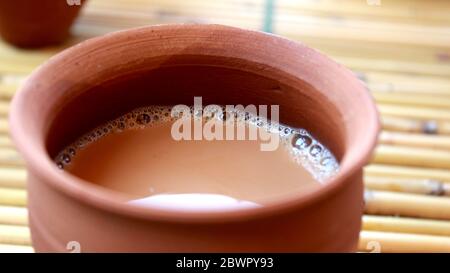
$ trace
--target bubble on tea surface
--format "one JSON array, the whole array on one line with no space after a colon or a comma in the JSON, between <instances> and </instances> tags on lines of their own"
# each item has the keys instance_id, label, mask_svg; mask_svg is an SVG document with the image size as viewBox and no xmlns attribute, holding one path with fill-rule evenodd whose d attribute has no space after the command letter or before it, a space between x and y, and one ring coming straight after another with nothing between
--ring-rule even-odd
<instances>
[{"instance_id":1,"label":"bubble on tea surface","mask_svg":"<svg viewBox=\"0 0 450 273\"><path fill-rule=\"evenodd\" d=\"M68 151L71 156L74 156L76 154L76 150L73 148L69 148Z\"/></svg>"},{"instance_id":2,"label":"bubble on tea surface","mask_svg":"<svg viewBox=\"0 0 450 273\"><path fill-rule=\"evenodd\" d=\"M306 135L299 134L295 134L292 139L292 146L298 149L304 149L308 147L312 144L313 141L312 138Z\"/></svg>"},{"instance_id":3,"label":"bubble on tea surface","mask_svg":"<svg viewBox=\"0 0 450 273\"><path fill-rule=\"evenodd\" d=\"M124 122L119 122L117 126L118 129L120 130L124 130L126 126Z\"/></svg>"},{"instance_id":4,"label":"bubble on tea surface","mask_svg":"<svg viewBox=\"0 0 450 273\"><path fill-rule=\"evenodd\" d=\"M287 127L285 127L283 131L283 132L285 135L289 135L291 132L292 131L291 128Z\"/></svg>"},{"instance_id":5,"label":"bubble on tea surface","mask_svg":"<svg viewBox=\"0 0 450 273\"><path fill-rule=\"evenodd\" d=\"M136 123L140 125L144 125L149 123L151 120L151 116L146 113L141 113L143 114L139 114L136 119Z\"/></svg>"},{"instance_id":6,"label":"bubble on tea surface","mask_svg":"<svg viewBox=\"0 0 450 273\"><path fill-rule=\"evenodd\" d=\"M314 156L312 157L317 157L322 151L323 150L321 146L316 144L312 146L311 145L310 151L310 155Z\"/></svg>"},{"instance_id":7,"label":"bubble on tea surface","mask_svg":"<svg viewBox=\"0 0 450 273\"><path fill-rule=\"evenodd\" d=\"M71 159L69 155L67 154L63 154L62 157L62 161L67 164L68 163L70 163Z\"/></svg>"}]
</instances>

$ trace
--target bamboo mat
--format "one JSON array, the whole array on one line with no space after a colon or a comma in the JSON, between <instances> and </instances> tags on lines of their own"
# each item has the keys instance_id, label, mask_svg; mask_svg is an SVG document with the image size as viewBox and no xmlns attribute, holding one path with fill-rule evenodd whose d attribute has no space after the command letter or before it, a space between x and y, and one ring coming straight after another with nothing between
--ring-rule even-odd
<instances>
[{"instance_id":1,"label":"bamboo mat","mask_svg":"<svg viewBox=\"0 0 450 273\"><path fill-rule=\"evenodd\" d=\"M0 252L32 252L27 221L25 182L26 174L22 160L13 147L8 136L7 117L10 99L19 85L34 68L64 48L87 38L113 31L143 25L181 22L218 23L253 29L269 31L301 41L324 52L353 70L370 88L378 104L382 116L383 130L372 164L365 168L366 205L359 247L360 252L450 252L450 1L442 0L427 1L415 0L324 0L320 1L306 0L218 0L212 1L190 0L90 0L73 29L74 36L63 46L32 51L18 50L0 42Z\"/></svg>"}]
</instances>

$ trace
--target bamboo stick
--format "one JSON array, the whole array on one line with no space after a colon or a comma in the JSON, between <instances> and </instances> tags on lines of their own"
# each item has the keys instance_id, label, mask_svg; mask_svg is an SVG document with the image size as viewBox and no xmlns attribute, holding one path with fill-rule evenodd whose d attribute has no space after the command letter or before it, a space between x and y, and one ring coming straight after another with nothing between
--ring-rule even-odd
<instances>
[{"instance_id":1,"label":"bamboo stick","mask_svg":"<svg viewBox=\"0 0 450 273\"><path fill-rule=\"evenodd\" d=\"M25 164L22 158L15 149L7 148L1 148L0 151L0 166L5 167L5 166L18 167L23 167Z\"/></svg>"},{"instance_id":2,"label":"bamboo stick","mask_svg":"<svg viewBox=\"0 0 450 273\"><path fill-rule=\"evenodd\" d=\"M124 24L138 20L146 19L147 20L163 20L167 17L177 18L187 17L203 19L214 19L219 20L228 19L253 21L261 24L263 13L263 2L257 5L251 6L239 3L236 5L226 7L217 1L209 5L197 0L195 0L187 5L178 2L170 7L155 6L154 4L148 5L137 4L140 6L134 7L128 2L123 5L119 3L106 3L109 5L99 5L95 4L91 5L85 10L85 14L91 16L99 14L112 14ZM97 17L102 19L101 21L103 24L108 17Z\"/></svg>"},{"instance_id":3,"label":"bamboo stick","mask_svg":"<svg viewBox=\"0 0 450 273\"><path fill-rule=\"evenodd\" d=\"M30 246L15 245L1 244L0 245L0 253L34 253L34 249Z\"/></svg>"},{"instance_id":4,"label":"bamboo stick","mask_svg":"<svg viewBox=\"0 0 450 273\"><path fill-rule=\"evenodd\" d=\"M4 85L0 84L0 98L3 99L11 99L14 95L17 89L18 89L18 85Z\"/></svg>"},{"instance_id":5,"label":"bamboo stick","mask_svg":"<svg viewBox=\"0 0 450 273\"><path fill-rule=\"evenodd\" d=\"M338 55L333 55L334 59L352 69L359 71L385 72L394 73L407 73L412 74L423 75L438 76L448 78L450 75L450 71L445 63L424 63L412 61L405 61L386 59L369 59L358 57L350 57ZM301 40L301 37L294 37L290 36L295 39Z\"/></svg>"},{"instance_id":6,"label":"bamboo stick","mask_svg":"<svg viewBox=\"0 0 450 273\"><path fill-rule=\"evenodd\" d=\"M11 62L0 62L0 73L10 73L27 74L31 73L37 66L37 65L23 63Z\"/></svg>"},{"instance_id":7,"label":"bamboo stick","mask_svg":"<svg viewBox=\"0 0 450 273\"><path fill-rule=\"evenodd\" d=\"M450 135L450 122L444 121L429 121L413 119L408 118L391 116L387 115L382 115L382 126L384 130L393 131L407 132L416 133L435 134Z\"/></svg>"},{"instance_id":8,"label":"bamboo stick","mask_svg":"<svg viewBox=\"0 0 450 273\"><path fill-rule=\"evenodd\" d=\"M419 195L415 194L397 193L382 191L377 191L367 190L365 193L365 213L369 214L390 215L398 215L402 216L426 218L437 219L450 220L450 198L435 197Z\"/></svg>"},{"instance_id":9,"label":"bamboo stick","mask_svg":"<svg viewBox=\"0 0 450 273\"><path fill-rule=\"evenodd\" d=\"M364 75L365 81L369 83L381 83L392 84L390 92L396 91L395 86L397 85L402 86L407 85L408 88L413 88L412 84L418 86L422 94L426 94L430 91L427 89L431 89L431 94L442 95L449 95L450 91L447 89L450 83L450 79L442 77L431 76L418 74L399 73L369 72L365 72ZM433 59L435 60L438 54L446 54L450 53L450 48L443 48L438 50L419 48L400 48L396 47L391 49L392 53L396 52L400 54L404 50L411 50L410 55L404 55L405 59L411 59L412 55L416 54L420 52L433 55ZM426 60L418 59L420 62L429 63L433 63ZM379 57L379 55L375 55L372 57ZM437 87L437 90L433 89Z\"/></svg>"},{"instance_id":10,"label":"bamboo stick","mask_svg":"<svg viewBox=\"0 0 450 273\"><path fill-rule=\"evenodd\" d=\"M395 131L406 132L420 133L424 133L424 132L428 126L427 127L425 123L415 120L395 117L385 116L381 117L382 123L382 128L385 130ZM434 130L434 128L438 126L432 126L433 130L433 132L438 130Z\"/></svg>"},{"instance_id":11,"label":"bamboo stick","mask_svg":"<svg viewBox=\"0 0 450 273\"><path fill-rule=\"evenodd\" d=\"M0 77L0 84L3 85L12 85L10 84L18 85L22 83L27 77L27 74L20 74L12 73L14 74L8 73L10 74L6 73ZM10 52L3 52L4 50L1 43L0 44L0 56L3 58L7 58L13 56L12 58L17 60L18 59L22 60L20 61L25 61L29 60L30 56L31 55L21 53L15 53L14 51ZM40 58L42 62L43 61L47 60L52 55L45 55ZM37 51L36 54L42 54L41 51ZM28 52L30 51L25 51Z\"/></svg>"},{"instance_id":12,"label":"bamboo stick","mask_svg":"<svg viewBox=\"0 0 450 273\"><path fill-rule=\"evenodd\" d=\"M450 171L448 170L431 169L427 168L409 167L399 166L379 165L373 164L364 168L365 175L370 176L377 176L397 178L427 179L431 179L443 182L450 183Z\"/></svg>"},{"instance_id":13,"label":"bamboo stick","mask_svg":"<svg viewBox=\"0 0 450 273\"><path fill-rule=\"evenodd\" d=\"M402 63L413 61L418 64L438 64L445 65L446 61L446 56L450 55L450 50L446 48L403 47L399 50L400 46L393 44L383 44L362 42L356 43L349 43L345 40L301 36L303 37L291 37L334 57L345 57L353 59L360 59L364 58L368 61L386 60L395 61ZM424 90L428 91L432 94L442 94L444 93L448 95L449 91L444 87L448 85L448 79L438 75L448 73L446 72L433 75L428 72L411 74L398 71L395 73L388 73L381 71L375 71L369 67L364 69L366 76L367 84L378 83L386 84L386 86L380 86L380 91L405 92L412 92L425 93ZM412 79L410 83L406 78ZM435 79L435 84L433 84L433 79Z\"/></svg>"},{"instance_id":14,"label":"bamboo stick","mask_svg":"<svg viewBox=\"0 0 450 273\"><path fill-rule=\"evenodd\" d=\"M445 108L449 109L450 101L450 95L446 95L432 96L424 94L420 94L400 92L371 92L376 101L380 104L390 104L406 106L411 107L415 106L422 107Z\"/></svg>"},{"instance_id":15,"label":"bamboo stick","mask_svg":"<svg viewBox=\"0 0 450 273\"><path fill-rule=\"evenodd\" d=\"M9 102L8 102L1 100L0 101L0 116L7 116L9 112Z\"/></svg>"},{"instance_id":16,"label":"bamboo stick","mask_svg":"<svg viewBox=\"0 0 450 273\"><path fill-rule=\"evenodd\" d=\"M424 107L431 106L431 108L437 106L441 108L448 108L448 104L444 104L450 97L449 84L448 82L439 77L431 76L418 76L414 78L411 78L410 82L405 83L403 77L395 76L391 79L383 79L371 80L367 79L368 75L377 73L378 75L383 73L371 72L367 72L359 74L361 80L365 82L369 89L379 102L387 102L386 105L402 105L406 106L410 105ZM443 102L438 100L437 96L443 98ZM438 83L433 84L432 79Z\"/></svg>"},{"instance_id":17,"label":"bamboo stick","mask_svg":"<svg viewBox=\"0 0 450 273\"><path fill-rule=\"evenodd\" d=\"M398 232L401 233L424 234L427 235L450 236L450 221L435 220L419 219L387 216L381 216L363 215L363 230L368 231Z\"/></svg>"},{"instance_id":18,"label":"bamboo stick","mask_svg":"<svg viewBox=\"0 0 450 273\"><path fill-rule=\"evenodd\" d=\"M450 237L428 235L424 235L401 233L396 233L372 231L362 231L360 234L360 239L358 247L359 251L371 251L375 250L375 252L381 251L383 253L394 253L429 252L433 253L440 252L450 252Z\"/></svg>"},{"instance_id":19,"label":"bamboo stick","mask_svg":"<svg viewBox=\"0 0 450 273\"><path fill-rule=\"evenodd\" d=\"M450 169L450 152L446 151L435 150L422 148L418 148L398 146L388 145L382 144L377 146L372 162L378 164L384 164L401 165L422 167L439 168Z\"/></svg>"},{"instance_id":20,"label":"bamboo stick","mask_svg":"<svg viewBox=\"0 0 450 273\"><path fill-rule=\"evenodd\" d=\"M9 133L9 128L7 119L3 118L0 118L0 133L7 134Z\"/></svg>"},{"instance_id":21,"label":"bamboo stick","mask_svg":"<svg viewBox=\"0 0 450 273\"><path fill-rule=\"evenodd\" d=\"M379 143L384 144L395 145L399 145L423 148L427 148L443 150L441 149L450 150L450 136L430 135L419 134L409 133L393 132L389 131L383 131L379 137Z\"/></svg>"},{"instance_id":22,"label":"bamboo stick","mask_svg":"<svg viewBox=\"0 0 450 273\"><path fill-rule=\"evenodd\" d=\"M338 14L344 16L360 16L363 18L369 18L373 20L384 18L391 20L395 19L400 20L413 19L415 22L423 20L428 23L434 22L445 23L449 21L449 19L445 12L448 8L448 3L434 1L433 5L425 4L415 1L390 1L382 3L383 8L374 8L363 1L341 1L337 2L332 0L328 0L315 2L307 1L301 1L279 0L277 3L277 9L290 10L295 13L305 11L315 11L323 16L328 15L333 15ZM432 17L433 13L436 17Z\"/></svg>"},{"instance_id":23,"label":"bamboo stick","mask_svg":"<svg viewBox=\"0 0 450 273\"><path fill-rule=\"evenodd\" d=\"M15 168L7 167L9 168L1 167L0 168L0 188L11 188L24 189L26 185L27 171L23 168Z\"/></svg>"},{"instance_id":24,"label":"bamboo stick","mask_svg":"<svg viewBox=\"0 0 450 273\"><path fill-rule=\"evenodd\" d=\"M11 140L9 136L7 135L0 135L0 149L3 148L13 148L14 146L14 145Z\"/></svg>"},{"instance_id":25,"label":"bamboo stick","mask_svg":"<svg viewBox=\"0 0 450 273\"><path fill-rule=\"evenodd\" d=\"M396 105L382 104L378 104L378 109L382 115L395 116L406 118L410 118L422 120L435 120L450 121L450 110L421 107L402 106Z\"/></svg>"},{"instance_id":26,"label":"bamboo stick","mask_svg":"<svg viewBox=\"0 0 450 273\"><path fill-rule=\"evenodd\" d=\"M421 76L428 76L438 77L446 79L450 76L450 71L446 62L440 60L436 57L440 54L437 49L433 59L433 55L429 55L430 60L426 62L421 60L401 59L389 57L380 53L380 57L374 58L370 58L358 52L359 47L367 47L366 42L362 41L352 41L353 44L358 46L353 53L349 53L348 50L333 46L336 40L335 38L330 38L325 34L319 37L300 35L294 33L277 32L277 34L283 35L292 39L304 42L307 44L325 52L339 62L354 70L358 71L395 74L400 73ZM385 92L389 91L404 92L426 92L420 84L416 86L412 84L395 85L389 84L374 84L369 82L368 85L371 91ZM429 91L448 95L448 90L438 89L434 91L433 88ZM391 44L369 43L379 47L392 46ZM447 56L447 53L442 53L443 56ZM344 40L346 41L348 45L348 40ZM400 47L397 45L397 49Z\"/></svg>"},{"instance_id":27,"label":"bamboo stick","mask_svg":"<svg viewBox=\"0 0 450 273\"><path fill-rule=\"evenodd\" d=\"M362 78L369 86L372 91L377 91L373 93L379 93L387 95L394 95L404 93L408 93L408 95L422 95L421 98L434 104L439 103L437 98L432 95L438 95L444 98L448 99L450 95L450 82L448 78L421 75L399 74L376 72L366 72L362 74ZM441 54L436 50L431 52L432 58L436 59L436 56ZM404 96L403 99L408 101L414 99L414 97L411 98ZM420 54L424 50L416 51L413 53ZM450 52L446 52L445 55L450 55ZM377 56L378 58L382 58L381 56ZM448 107L448 103L444 106ZM398 52L398 49L393 52ZM420 60L420 62L426 62L421 60Z\"/></svg>"},{"instance_id":28,"label":"bamboo stick","mask_svg":"<svg viewBox=\"0 0 450 273\"><path fill-rule=\"evenodd\" d=\"M28 227L22 226L0 225L0 244L4 244L21 245L30 246L31 244L30 232Z\"/></svg>"},{"instance_id":29,"label":"bamboo stick","mask_svg":"<svg viewBox=\"0 0 450 273\"><path fill-rule=\"evenodd\" d=\"M15 225L22 226L26 226L28 223L28 218L27 209L22 207L0 206L0 224Z\"/></svg>"},{"instance_id":30,"label":"bamboo stick","mask_svg":"<svg viewBox=\"0 0 450 273\"><path fill-rule=\"evenodd\" d=\"M343 19L347 24L336 24L336 20L332 18L309 18L293 16L279 17L276 25L277 33L286 36L310 36L331 39L341 39L357 43L362 42L373 42L383 44L396 44L400 46L446 47L450 43L449 38L439 37L439 34L448 35L447 30L439 28L425 26L421 28L418 24L410 25L402 25L380 22L372 22L360 20ZM419 35L426 36L427 40L418 38ZM299 29L298 25L303 25ZM429 31L433 31L432 35Z\"/></svg>"},{"instance_id":31,"label":"bamboo stick","mask_svg":"<svg viewBox=\"0 0 450 273\"><path fill-rule=\"evenodd\" d=\"M25 190L18 189L0 188L0 205L15 206L25 206L27 202L27 194Z\"/></svg>"},{"instance_id":32,"label":"bamboo stick","mask_svg":"<svg viewBox=\"0 0 450 273\"><path fill-rule=\"evenodd\" d=\"M14 61L25 64L30 65L37 66L44 62L57 52L61 51L62 47L54 47L52 51L47 50L43 50L31 51L27 50L6 48L4 44L0 44L0 55L3 61L8 62Z\"/></svg>"},{"instance_id":33,"label":"bamboo stick","mask_svg":"<svg viewBox=\"0 0 450 273\"><path fill-rule=\"evenodd\" d=\"M388 191L410 193L420 194L427 195L446 196L450 196L450 184L445 184L440 181L425 179L425 180L398 178L374 177L366 176L364 178L364 184L367 189L371 190Z\"/></svg>"}]
</instances>

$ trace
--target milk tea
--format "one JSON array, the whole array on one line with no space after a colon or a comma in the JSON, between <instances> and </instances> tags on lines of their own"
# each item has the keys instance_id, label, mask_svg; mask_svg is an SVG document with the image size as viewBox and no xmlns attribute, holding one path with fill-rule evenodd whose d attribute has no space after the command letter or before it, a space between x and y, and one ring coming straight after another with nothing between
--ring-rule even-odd
<instances>
[{"instance_id":1,"label":"milk tea","mask_svg":"<svg viewBox=\"0 0 450 273\"><path fill-rule=\"evenodd\" d=\"M180 139L174 136L174 127L181 119L175 115L171 106L150 106L137 109L104 124L82 136L75 142L61 151L54 160L59 168L87 181L123 194L125 201L133 205L184 210L221 210L263 206L284 197L305 194L315 190L332 177L339 170L339 164L331 152L307 131L275 123L248 112L230 112L216 110L205 117L196 115L192 109L192 116L183 119L189 123L199 122L203 126L209 126L224 136L229 128L235 130L231 133L232 139L211 139L206 136L200 139L195 139L193 130L189 131L190 139ZM261 150L262 144L268 140L267 136L275 137L280 142L277 147L269 151ZM238 127L248 136L255 132L256 138L238 138ZM263 139L261 132L266 134Z\"/></svg>"}]
</instances>

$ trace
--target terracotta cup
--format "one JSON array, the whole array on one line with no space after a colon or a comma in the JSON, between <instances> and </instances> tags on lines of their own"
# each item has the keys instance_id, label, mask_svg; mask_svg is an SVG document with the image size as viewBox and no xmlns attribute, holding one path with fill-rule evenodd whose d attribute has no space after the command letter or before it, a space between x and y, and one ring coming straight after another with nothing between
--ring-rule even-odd
<instances>
[{"instance_id":1,"label":"terracotta cup","mask_svg":"<svg viewBox=\"0 0 450 273\"><path fill-rule=\"evenodd\" d=\"M0 0L0 34L4 40L18 47L40 47L59 43L66 39L69 34L69 29L77 16L85 0Z\"/></svg>"},{"instance_id":2,"label":"terracotta cup","mask_svg":"<svg viewBox=\"0 0 450 273\"><path fill-rule=\"evenodd\" d=\"M352 72L305 45L273 35L218 25L171 25L147 27L123 31L86 41L57 55L33 73L15 97L11 108L10 127L14 141L26 161L28 170L28 206L33 245L36 251L66 251L67 244L72 241L79 242L82 251L173 252L343 252L354 251L357 245L363 209L362 167L368 162L376 142L379 124L376 108L367 90ZM120 194L82 180L58 169L52 159L56 153L83 133L136 107L154 104L192 104L194 96L202 96L204 104L278 104L280 108L280 121L291 125L308 129L335 153L341 164L340 172L330 181L316 191L298 196L290 196L260 208L213 212L192 212L136 207L122 202Z\"/></svg>"}]
</instances>

